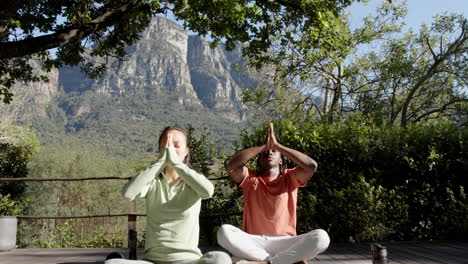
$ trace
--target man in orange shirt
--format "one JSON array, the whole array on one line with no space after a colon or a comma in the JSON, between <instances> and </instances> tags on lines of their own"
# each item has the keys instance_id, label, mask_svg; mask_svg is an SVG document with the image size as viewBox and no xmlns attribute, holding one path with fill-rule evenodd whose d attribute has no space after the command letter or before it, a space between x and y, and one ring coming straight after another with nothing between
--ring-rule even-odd
<instances>
[{"instance_id":1,"label":"man in orange shirt","mask_svg":"<svg viewBox=\"0 0 468 264\"><path fill-rule=\"evenodd\" d=\"M272 124L270 124L266 143L260 146L249 148L238 152L226 160L225 167L229 175L243 190L244 202L243 225L242 230L230 225L222 225L217 234L218 243L238 258L243 259L239 263L287 264L292 263L303 263L326 250L330 242L327 232L321 229L317 229L303 235L296 235L296 219L297 193L298 187L303 187L316 171L318 165L313 159L302 153L279 144L275 137ZM258 154L258 171L249 170L244 164ZM290 169L285 169L283 162L282 155L296 163L297 167Z\"/></svg>"}]
</instances>

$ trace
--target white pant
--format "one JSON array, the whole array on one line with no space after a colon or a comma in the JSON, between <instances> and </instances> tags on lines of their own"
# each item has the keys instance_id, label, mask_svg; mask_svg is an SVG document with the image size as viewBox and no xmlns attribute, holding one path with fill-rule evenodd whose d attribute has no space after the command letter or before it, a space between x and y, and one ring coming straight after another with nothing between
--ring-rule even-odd
<instances>
[{"instance_id":1,"label":"white pant","mask_svg":"<svg viewBox=\"0 0 468 264\"><path fill-rule=\"evenodd\" d=\"M153 262L142 260L114 259L106 260L104 264L155 264L153 263L160 264L231 264L231 259L227 253L220 251L211 251L204 254L199 260L184 262Z\"/></svg>"},{"instance_id":2,"label":"white pant","mask_svg":"<svg viewBox=\"0 0 468 264\"><path fill-rule=\"evenodd\" d=\"M323 252L328 248L330 241L329 237L326 231L319 229L314 230L308 233L297 236L262 236L249 234L231 225L221 225L217 233L217 241L222 247L229 251L235 256L239 257L246 260L267 261L273 264L287 264L312 259L317 255Z\"/></svg>"}]
</instances>

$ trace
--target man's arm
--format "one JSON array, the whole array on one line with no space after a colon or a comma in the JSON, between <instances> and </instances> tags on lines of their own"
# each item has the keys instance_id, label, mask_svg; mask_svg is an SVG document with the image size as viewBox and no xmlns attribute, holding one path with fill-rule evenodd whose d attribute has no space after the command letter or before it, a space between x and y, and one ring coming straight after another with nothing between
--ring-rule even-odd
<instances>
[{"instance_id":1,"label":"man's arm","mask_svg":"<svg viewBox=\"0 0 468 264\"><path fill-rule=\"evenodd\" d=\"M317 169L317 165L316 161L311 158L303 153L293 149L289 148L278 143L274 134L273 125L274 124L270 124L268 131L267 148L270 149L275 149L294 162L297 166L296 173L296 177L299 182L304 184L311 178Z\"/></svg>"},{"instance_id":2,"label":"man's arm","mask_svg":"<svg viewBox=\"0 0 468 264\"><path fill-rule=\"evenodd\" d=\"M297 165L296 173L296 177L299 182L303 184L307 182L311 178L315 172L317 168L317 164L315 160L304 154L298 151L284 146L279 143L276 148L280 152Z\"/></svg>"},{"instance_id":3,"label":"man's arm","mask_svg":"<svg viewBox=\"0 0 468 264\"><path fill-rule=\"evenodd\" d=\"M247 171L245 168L244 164L253 157L257 155L261 152L265 151L266 145L249 148L238 152L233 155L227 159L224 163L224 165L228 173L228 175L232 178L235 183L240 184L247 175Z\"/></svg>"}]
</instances>

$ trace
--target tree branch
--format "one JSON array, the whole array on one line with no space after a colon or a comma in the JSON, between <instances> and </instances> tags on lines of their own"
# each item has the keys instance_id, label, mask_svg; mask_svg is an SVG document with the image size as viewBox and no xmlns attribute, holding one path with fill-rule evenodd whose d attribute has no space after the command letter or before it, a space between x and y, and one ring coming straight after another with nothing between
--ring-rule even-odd
<instances>
[{"instance_id":1,"label":"tree branch","mask_svg":"<svg viewBox=\"0 0 468 264\"><path fill-rule=\"evenodd\" d=\"M434 109L423 114L416 118L414 122L418 122L419 121L423 118L429 115L434 113L443 111L444 110L449 106L455 103L460 102L468 102L468 99L462 98L458 99L456 99L449 102L448 102L439 108L435 109Z\"/></svg>"},{"instance_id":2,"label":"tree branch","mask_svg":"<svg viewBox=\"0 0 468 264\"><path fill-rule=\"evenodd\" d=\"M437 55L435 53L432 48L428 37L426 37L426 39L425 37L426 43L428 47L428 48L432 55L435 61L437 59Z\"/></svg>"},{"instance_id":3,"label":"tree branch","mask_svg":"<svg viewBox=\"0 0 468 264\"><path fill-rule=\"evenodd\" d=\"M437 70L440 64L442 64L448 57L457 52L463 49L463 44L467 41L468 37L465 31L464 25L462 25L462 31L459 36L454 42L450 43L448 47L445 52L442 52L436 56L436 58L430 68L420 77L416 83L411 89L402 106L401 126L405 127L408 120L407 117L407 113L409 105L413 99L414 95L418 89L422 86L422 84L432 77Z\"/></svg>"},{"instance_id":4,"label":"tree branch","mask_svg":"<svg viewBox=\"0 0 468 264\"><path fill-rule=\"evenodd\" d=\"M77 26L73 26L56 33L18 41L6 42L0 43L0 59L6 59L25 56L46 50L59 47L83 38L93 33L109 26L119 20L121 16L139 4L142 0L128 0L127 2L115 10L109 11L99 16L87 23Z\"/></svg>"},{"instance_id":5,"label":"tree branch","mask_svg":"<svg viewBox=\"0 0 468 264\"><path fill-rule=\"evenodd\" d=\"M293 2L296 2L294 1L290 2L282 0L260 0L263 2L273 3L277 3L283 6L292 8L293 9L300 11L304 11L302 7L299 5Z\"/></svg>"}]
</instances>

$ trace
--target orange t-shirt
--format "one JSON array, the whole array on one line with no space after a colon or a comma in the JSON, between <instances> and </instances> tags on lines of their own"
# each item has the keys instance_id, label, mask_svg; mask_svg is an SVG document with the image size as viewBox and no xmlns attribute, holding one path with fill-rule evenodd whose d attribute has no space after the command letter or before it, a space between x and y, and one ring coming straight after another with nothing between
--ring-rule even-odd
<instances>
[{"instance_id":1,"label":"orange t-shirt","mask_svg":"<svg viewBox=\"0 0 468 264\"><path fill-rule=\"evenodd\" d=\"M296 219L297 193L298 187L302 187L306 185L298 182L295 174L296 168L286 170L283 174L276 177L259 177L257 171L248 170L247 176L243 180L240 185L243 190L244 203L243 224L243 230L248 233L257 235L278 236L296 236Z\"/></svg>"}]
</instances>

